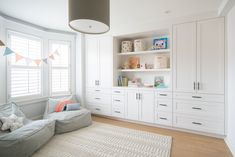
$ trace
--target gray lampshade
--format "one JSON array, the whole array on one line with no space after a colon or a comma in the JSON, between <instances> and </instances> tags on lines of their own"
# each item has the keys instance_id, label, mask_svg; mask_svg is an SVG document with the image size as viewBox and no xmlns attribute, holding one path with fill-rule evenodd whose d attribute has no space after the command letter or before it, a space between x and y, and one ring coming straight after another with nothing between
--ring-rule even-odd
<instances>
[{"instance_id":1,"label":"gray lampshade","mask_svg":"<svg viewBox=\"0 0 235 157\"><path fill-rule=\"evenodd\" d=\"M5 45L0 39L0 46L5 46Z\"/></svg>"},{"instance_id":2,"label":"gray lampshade","mask_svg":"<svg viewBox=\"0 0 235 157\"><path fill-rule=\"evenodd\" d=\"M77 31L88 34L100 34L109 31L110 21L110 5L109 0L69 0L69 26L76 31Z\"/></svg>"}]
</instances>

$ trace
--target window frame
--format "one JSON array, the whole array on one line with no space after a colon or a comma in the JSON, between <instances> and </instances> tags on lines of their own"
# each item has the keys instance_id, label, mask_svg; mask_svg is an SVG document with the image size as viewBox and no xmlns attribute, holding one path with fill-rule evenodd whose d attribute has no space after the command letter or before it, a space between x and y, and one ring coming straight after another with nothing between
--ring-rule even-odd
<instances>
[{"instance_id":1,"label":"window frame","mask_svg":"<svg viewBox=\"0 0 235 157\"><path fill-rule=\"evenodd\" d=\"M43 65L38 66L40 67L34 66L36 67L30 66L22 66L12 65L12 57L13 56L9 55L6 60L7 60L7 98L8 102L11 101L18 101L16 102L30 100L34 99L38 99L42 98L44 93L43 89L44 83L43 85L44 71ZM41 73L40 79L41 87L40 91L41 90L39 94L27 95L28 96L11 97L11 71L12 67L22 67L22 69L26 69L28 67L29 67L28 69L40 69ZM25 33L23 33L16 31L12 30L8 30L6 31L7 39L7 46L10 47L11 47L11 35L13 35L29 39L34 40L36 40L40 42L41 46L41 59L44 55L44 51L43 38L38 36Z\"/></svg>"},{"instance_id":2,"label":"window frame","mask_svg":"<svg viewBox=\"0 0 235 157\"><path fill-rule=\"evenodd\" d=\"M53 97L56 96L64 96L71 95L72 93L72 45L71 41L67 40L62 40L50 39L48 42L48 49L49 51L47 52L51 52L52 48L52 44L68 44L69 48L69 52L68 57L69 61L68 62L68 68L61 67L57 67L54 69L68 69L68 83L69 87L67 88L70 90L66 91L58 92L53 92L52 89L52 72L53 66L52 68L52 63L50 60L48 63L49 67L48 72L49 70L49 95Z\"/></svg>"}]
</instances>

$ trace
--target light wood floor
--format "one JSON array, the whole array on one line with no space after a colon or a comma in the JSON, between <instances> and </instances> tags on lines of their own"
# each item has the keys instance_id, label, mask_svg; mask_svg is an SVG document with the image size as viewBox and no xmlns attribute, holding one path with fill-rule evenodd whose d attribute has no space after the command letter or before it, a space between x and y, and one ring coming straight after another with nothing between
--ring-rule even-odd
<instances>
[{"instance_id":1,"label":"light wood floor","mask_svg":"<svg viewBox=\"0 0 235 157\"><path fill-rule=\"evenodd\" d=\"M171 157L232 157L232 155L229 150L225 143L222 139L213 138L205 136L188 133L159 128L148 126L137 124L126 122L110 119L96 116L92 116L93 121L110 124L113 125L124 127L134 129L156 133L164 135L172 136L173 138L171 154Z\"/></svg>"}]
</instances>

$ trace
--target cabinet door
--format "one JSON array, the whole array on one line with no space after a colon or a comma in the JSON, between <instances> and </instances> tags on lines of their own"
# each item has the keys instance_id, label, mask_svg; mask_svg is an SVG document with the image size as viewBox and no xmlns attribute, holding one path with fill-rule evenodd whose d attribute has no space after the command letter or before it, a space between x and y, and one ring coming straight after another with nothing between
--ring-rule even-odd
<instances>
[{"instance_id":1,"label":"cabinet door","mask_svg":"<svg viewBox=\"0 0 235 157\"><path fill-rule=\"evenodd\" d=\"M220 18L216 19L198 22L197 27L198 28L197 33L197 80L199 84L198 91L200 93L223 94L224 94L224 50L224 20L223 18Z\"/></svg>"},{"instance_id":2,"label":"cabinet door","mask_svg":"<svg viewBox=\"0 0 235 157\"><path fill-rule=\"evenodd\" d=\"M91 37L87 37L86 40L86 86L89 87L94 87L98 85L97 80L99 80L98 73L99 75L98 52L98 43L97 38Z\"/></svg>"},{"instance_id":3,"label":"cabinet door","mask_svg":"<svg viewBox=\"0 0 235 157\"><path fill-rule=\"evenodd\" d=\"M173 27L173 45L174 73L174 80L173 78L174 84L174 91L181 92L194 92L194 82L196 82L196 23L187 23L183 24L177 25Z\"/></svg>"},{"instance_id":4,"label":"cabinet door","mask_svg":"<svg viewBox=\"0 0 235 157\"><path fill-rule=\"evenodd\" d=\"M128 119L135 120L139 120L139 106L138 91L134 90L127 90L127 101L126 118Z\"/></svg>"},{"instance_id":5,"label":"cabinet door","mask_svg":"<svg viewBox=\"0 0 235 157\"><path fill-rule=\"evenodd\" d=\"M154 91L143 91L141 92L140 93L140 120L146 122L153 123L154 121Z\"/></svg>"},{"instance_id":6,"label":"cabinet door","mask_svg":"<svg viewBox=\"0 0 235 157\"><path fill-rule=\"evenodd\" d=\"M99 40L99 69L100 73L99 78L100 87L105 88L110 88L112 87L113 79L113 72L112 74L113 69L113 65L112 60L113 60L112 55L113 57L112 44L112 37L110 36L106 36L104 37L100 37Z\"/></svg>"}]
</instances>

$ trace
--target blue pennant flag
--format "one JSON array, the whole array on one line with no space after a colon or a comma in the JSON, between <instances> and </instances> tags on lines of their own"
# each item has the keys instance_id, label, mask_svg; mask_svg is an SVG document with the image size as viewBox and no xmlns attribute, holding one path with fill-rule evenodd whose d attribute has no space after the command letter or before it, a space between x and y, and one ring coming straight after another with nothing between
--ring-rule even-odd
<instances>
[{"instance_id":1,"label":"blue pennant flag","mask_svg":"<svg viewBox=\"0 0 235 157\"><path fill-rule=\"evenodd\" d=\"M9 48L7 47L6 46L5 51L3 55L4 56L9 55L13 53L16 53Z\"/></svg>"}]
</instances>

